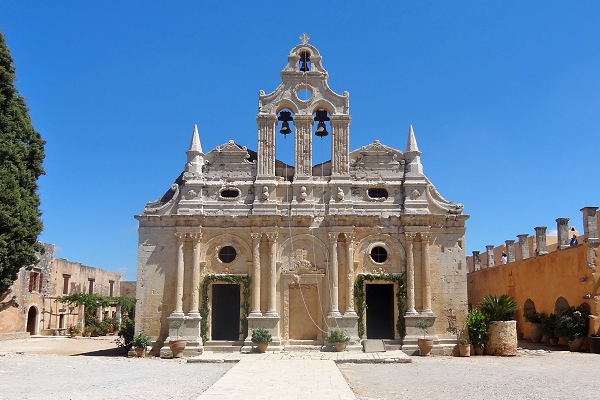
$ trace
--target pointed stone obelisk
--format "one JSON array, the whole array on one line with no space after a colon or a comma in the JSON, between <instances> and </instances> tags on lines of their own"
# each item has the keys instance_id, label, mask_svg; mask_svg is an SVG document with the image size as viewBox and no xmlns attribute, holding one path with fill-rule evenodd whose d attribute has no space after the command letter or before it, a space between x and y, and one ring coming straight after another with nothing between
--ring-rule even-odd
<instances>
[{"instance_id":1,"label":"pointed stone obelisk","mask_svg":"<svg viewBox=\"0 0 600 400\"><path fill-rule=\"evenodd\" d=\"M189 150L186 152L187 156L187 162L185 168L185 178L190 179L199 178L202 174L202 168L204 164L204 153L203 153L199 135L197 125L194 125L194 128L192 136Z\"/></svg>"}]
</instances>

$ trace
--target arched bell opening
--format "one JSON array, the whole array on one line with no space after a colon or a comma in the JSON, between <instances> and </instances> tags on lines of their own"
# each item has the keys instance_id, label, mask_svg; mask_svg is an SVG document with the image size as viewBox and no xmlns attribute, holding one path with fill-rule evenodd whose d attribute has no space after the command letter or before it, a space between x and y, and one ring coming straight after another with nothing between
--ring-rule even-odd
<instances>
[{"instance_id":1,"label":"arched bell opening","mask_svg":"<svg viewBox=\"0 0 600 400\"><path fill-rule=\"evenodd\" d=\"M277 114L277 121L275 145L275 176L282 177L286 180L292 180L294 175L294 142L293 138L294 134L294 128L293 121L294 113L290 108L284 107Z\"/></svg>"},{"instance_id":2,"label":"arched bell opening","mask_svg":"<svg viewBox=\"0 0 600 400\"><path fill-rule=\"evenodd\" d=\"M331 133L330 114L328 110L324 108L317 108L313 114L314 121L313 128L313 133L314 137L313 142L313 161L314 165L313 170L313 176L331 176Z\"/></svg>"},{"instance_id":3,"label":"arched bell opening","mask_svg":"<svg viewBox=\"0 0 600 400\"><path fill-rule=\"evenodd\" d=\"M306 50L304 50L300 52L300 58L298 66L299 68L299 72L309 72L311 69L310 52Z\"/></svg>"}]
</instances>

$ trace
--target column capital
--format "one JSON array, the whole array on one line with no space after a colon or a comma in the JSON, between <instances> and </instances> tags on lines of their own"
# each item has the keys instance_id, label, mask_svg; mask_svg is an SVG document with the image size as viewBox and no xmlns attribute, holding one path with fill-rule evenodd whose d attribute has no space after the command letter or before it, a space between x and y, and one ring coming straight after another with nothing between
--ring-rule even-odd
<instances>
[{"instance_id":1,"label":"column capital","mask_svg":"<svg viewBox=\"0 0 600 400\"><path fill-rule=\"evenodd\" d=\"M196 233L191 233L190 232L189 237L195 241L200 241L198 240L202 239L202 233L200 232L194 232Z\"/></svg>"},{"instance_id":2,"label":"column capital","mask_svg":"<svg viewBox=\"0 0 600 400\"><path fill-rule=\"evenodd\" d=\"M278 232L267 232L266 235L269 241L276 241L278 237Z\"/></svg>"},{"instance_id":3,"label":"column capital","mask_svg":"<svg viewBox=\"0 0 600 400\"><path fill-rule=\"evenodd\" d=\"M414 241L414 238L415 240L417 234L413 232L405 232L404 235L406 240L409 241Z\"/></svg>"},{"instance_id":4,"label":"column capital","mask_svg":"<svg viewBox=\"0 0 600 400\"><path fill-rule=\"evenodd\" d=\"M431 239L432 235L430 232L421 232L420 235L422 240L427 242Z\"/></svg>"},{"instance_id":5,"label":"column capital","mask_svg":"<svg viewBox=\"0 0 600 400\"><path fill-rule=\"evenodd\" d=\"M339 232L328 232L328 236L330 241L333 242L337 242L337 240L339 236Z\"/></svg>"},{"instance_id":6,"label":"column capital","mask_svg":"<svg viewBox=\"0 0 600 400\"><path fill-rule=\"evenodd\" d=\"M184 241L186 237L186 233L182 232L175 232L175 234L174 234L178 242L179 241Z\"/></svg>"},{"instance_id":7,"label":"column capital","mask_svg":"<svg viewBox=\"0 0 600 400\"><path fill-rule=\"evenodd\" d=\"M354 232L344 232L343 234L346 240L351 241L353 240L355 236Z\"/></svg>"},{"instance_id":8,"label":"column capital","mask_svg":"<svg viewBox=\"0 0 600 400\"><path fill-rule=\"evenodd\" d=\"M252 232L251 235L252 240L255 241L259 241L262 237L262 233L258 232Z\"/></svg>"}]
</instances>

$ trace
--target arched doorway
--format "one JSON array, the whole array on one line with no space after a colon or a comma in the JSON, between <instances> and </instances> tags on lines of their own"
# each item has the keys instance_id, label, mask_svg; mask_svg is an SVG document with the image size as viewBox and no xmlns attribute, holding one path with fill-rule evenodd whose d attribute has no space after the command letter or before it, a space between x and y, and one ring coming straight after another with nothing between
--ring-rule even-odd
<instances>
[{"instance_id":1,"label":"arched doorway","mask_svg":"<svg viewBox=\"0 0 600 400\"><path fill-rule=\"evenodd\" d=\"M28 313L27 322L27 332L31 334L29 335L33 335L37 334L37 320L38 314L37 310L35 306L31 306L29 309Z\"/></svg>"}]
</instances>

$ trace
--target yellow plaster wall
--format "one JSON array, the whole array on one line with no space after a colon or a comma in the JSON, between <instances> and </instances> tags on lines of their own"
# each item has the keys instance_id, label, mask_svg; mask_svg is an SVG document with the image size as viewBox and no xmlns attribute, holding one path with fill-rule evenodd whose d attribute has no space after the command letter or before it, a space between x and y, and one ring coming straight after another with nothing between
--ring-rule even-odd
<instances>
[{"instance_id":1,"label":"yellow plaster wall","mask_svg":"<svg viewBox=\"0 0 600 400\"><path fill-rule=\"evenodd\" d=\"M598 297L599 274L592 272L597 269L599 247L591 247L588 243L578 246L540 256L535 257L473 272L468 274L468 301L471 306L476 306L484 295L507 293L515 298L521 308L517 312L517 328L527 339L529 335L529 324L525 323L523 315L523 307L526 300L530 299L535 303L536 311L548 313L554 312L554 306L557 299L561 296L565 298L571 306L577 306L584 302L589 304L593 315L590 325L590 333L599 332L600 328L598 317L598 299L593 298L588 300L582 298L589 293ZM588 268L588 258L589 254L594 269Z\"/></svg>"}]
</instances>

